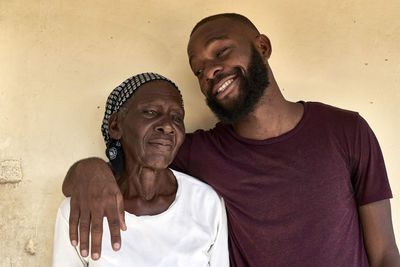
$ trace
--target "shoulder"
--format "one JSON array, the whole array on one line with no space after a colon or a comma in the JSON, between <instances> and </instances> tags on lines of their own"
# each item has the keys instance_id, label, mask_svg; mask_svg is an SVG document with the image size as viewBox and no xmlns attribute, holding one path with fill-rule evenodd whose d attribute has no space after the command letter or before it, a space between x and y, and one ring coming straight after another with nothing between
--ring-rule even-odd
<instances>
[{"instance_id":1,"label":"shoulder","mask_svg":"<svg viewBox=\"0 0 400 267\"><path fill-rule=\"evenodd\" d=\"M312 121L315 124L321 125L326 125L330 127L357 127L361 119L362 119L358 112L352 111L329 105L317 102L305 102L305 108L307 113L308 119Z\"/></svg>"},{"instance_id":2,"label":"shoulder","mask_svg":"<svg viewBox=\"0 0 400 267\"><path fill-rule=\"evenodd\" d=\"M359 116L358 112L353 111L344 109L334 106L318 102L306 102L305 104L310 113L314 115L325 116L339 116L345 118L356 118Z\"/></svg>"},{"instance_id":3,"label":"shoulder","mask_svg":"<svg viewBox=\"0 0 400 267\"><path fill-rule=\"evenodd\" d=\"M184 143L190 144L190 146L195 146L200 148L203 146L208 146L208 147L212 146L217 145L223 140L229 136L231 136L232 129L230 125L226 125L220 122L219 122L212 128L208 130L199 129L192 133L190 133L186 134Z\"/></svg>"},{"instance_id":4,"label":"shoulder","mask_svg":"<svg viewBox=\"0 0 400 267\"><path fill-rule=\"evenodd\" d=\"M352 155L357 152L356 148L360 146L369 147L371 144L376 142L376 138L372 130L365 119L357 112L344 109L316 102L308 102L305 104L307 115L307 131L318 134L320 136L324 136L332 140L337 140L342 147L344 146L346 151Z\"/></svg>"},{"instance_id":5,"label":"shoulder","mask_svg":"<svg viewBox=\"0 0 400 267\"><path fill-rule=\"evenodd\" d=\"M208 138L220 135L223 135L229 132L230 128L230 126L222 123L220 122L219 122L212 128L207 130L201 129L196 130L195 132L186 134L186 137L193 138Z\"/></svg>"},{"instance_id":6,"label":"shoulder","mask_svg":"<svg viewBox=\"0 0 400 267\"><path fill-rule=\"evenodd\" d=\"M217 226L220 221L225 208L223 202L216 192L210 186L195 178L186 174L173 170L173 172L178 181L180 187L179 200L179 211L180 215L185 214L186 217L196 224L207 228L210 234L217 232Z\"/></svg>"},{"instance_id":7,"label":"shoulder","mask_svg":"<svg viewBox=\"0 0 400 267\"><path fill-rule=\"evenodd\" d=\"M182 187L182 191L183 191L186 197L185 198L189 197L194 200L201 202L207 202L216 204L220 202L220 198L213 188L209 185L190 175L171 169L178 180L179 178L179 183Z\"/></svg>"},{"instance_id":8,"label":"shoulder","mask_svg":"<svg viewBox=\"0 0 400 267\"><path fill-rule=\"evenodd\" d=\"M196 169L198 162L208 155L214 150L219 147L222 141L227 139L228 133L228 126L223 126L218 124L213 128L208 130L204 130L200 129L192 133L187 133L183 143L180 147L176 156L171 166L175 169L186 172L191 173Z\"/></svg>"},{"instance_id":9,"label":"shoulder","mask_svg":"<svg viewBox=\"0 0 400 267\"><path fill-rule=\"evenodd\" d=\"M62 216L64 219L69 220L70 210L70 197L66 197L62 202L59 207L58 214L57 216Z\"/></svg>"}]
</instances>

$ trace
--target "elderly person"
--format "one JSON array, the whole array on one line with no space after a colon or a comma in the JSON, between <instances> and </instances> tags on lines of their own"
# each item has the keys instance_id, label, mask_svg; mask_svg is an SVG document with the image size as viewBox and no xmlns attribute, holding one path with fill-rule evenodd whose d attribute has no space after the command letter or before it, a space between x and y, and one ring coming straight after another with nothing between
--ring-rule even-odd
<instances>
[{"instance_id":1,"label":"elderly person","mask_svg":"<svg viewBox=\"0 0 400 267\"><path fill-rule=\"evenodd\" d=\"M118 252L114 252L109 246L103 245L102 255L94 255L94 259L80 256L80 248L71 246L69 239L70 198L65 199L58 211L55 230L53 262L53 267L64 266L216 266L221 267L229 265L227 241L227 229L224 203L211 187L187 175L168 168L184 139L185 130L183 121L184 117L183 101L180 92L174 83L162 76L154 73L144 73L132 77L113 90L107 101L102 130L107 147L106 151L123 197L127 230L122 233L124 244ZM105 233L101 243L110 243L112 238ZM105 218L102 227L109 227ZM84 250L82 254L89 255L89 251Z\"/></svg>"}]
</instances>

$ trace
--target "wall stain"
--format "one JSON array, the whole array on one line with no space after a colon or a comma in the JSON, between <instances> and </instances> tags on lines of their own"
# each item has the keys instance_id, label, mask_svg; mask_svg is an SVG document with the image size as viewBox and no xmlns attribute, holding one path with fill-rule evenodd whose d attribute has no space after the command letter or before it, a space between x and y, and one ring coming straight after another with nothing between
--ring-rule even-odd
<instances>
[{"instance_id":1,"label":"wall stain","mask_svg":"<svg viewBox=\"0 0 400 267\"><path fill-rule=\"evenodd\" d=\"M0 161L0 184L7 184L5 183L14 184L19 183L21 182L23 177L22 172L21 164L20 160L8 159L10 160L6 160Z\"/></svg>"},{"instance_id":2,"label":"wall stain","mask_svg":"<svg viewBox=\"0 0 400 267\"><path fill-rule=\"evenodd\" d=\"M36 249L37 245L35 241L31 238L27 241L24 251L30 255L35 255L36 253Z\"/></svg>"}]
</instances>

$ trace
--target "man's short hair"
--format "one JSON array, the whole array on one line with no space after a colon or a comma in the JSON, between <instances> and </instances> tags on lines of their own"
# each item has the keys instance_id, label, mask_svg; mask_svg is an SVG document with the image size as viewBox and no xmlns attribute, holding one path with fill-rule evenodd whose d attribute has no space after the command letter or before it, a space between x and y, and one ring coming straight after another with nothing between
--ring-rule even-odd
<instances>
[{"instance_id":1,"label":"man's short hair","mask_svg":"<svg viewBox=\"0 0 400 267\"><path fill-rule=\"evenodd\" d=\"M195 26L191 32L190 36L192 36L192 35L199 27L208 22L213 21L217 19L223 18L227 18L237 22L240 22L248 26L254 30L259 34L259 32L255 25L246 17L242 15L234 13L220 13L222 14L218 14L207 17L198 22Z\"/></svg>"}]
</instances>

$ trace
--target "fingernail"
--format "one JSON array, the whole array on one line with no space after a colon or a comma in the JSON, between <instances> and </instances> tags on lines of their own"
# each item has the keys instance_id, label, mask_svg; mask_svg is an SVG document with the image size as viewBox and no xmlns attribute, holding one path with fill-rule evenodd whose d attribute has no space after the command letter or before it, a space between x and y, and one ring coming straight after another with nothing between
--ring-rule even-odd
<instances>
[{"instance_id":1,"label":"fingernail","mask_svg":"<svg viewBox=\"0 0 400 267\"><path fill-rule=\"evenodd\" d=\"M115 250L118 250L120 248L120 244L118 243L114 243L113 246Z\"/></svg>"},{"instance_id":2,"label":"fingernail","mask_svg":"<svg viewBox=\"0 0 400 267\"><path fill-rule=\"evenodd\" d=\"M93 253L92 255L92 259L95 260L97 260L99 258L99 254L97 253Z\"/></svg>"},{"instance_id":3,"label":"fingernail","mask_svg":"<svg viewBox=\"0 0 400 267\"><path fill-rule=\"evenodd\" d=\"M71 242L72 246L77 246L77 241L76 240L72 240Z\"/></svg>"},{"instance_id":4,"label":"fingernail","mask_svg":"<svg viewBox=\"0 0 400 267\"><path fill-rule=\"evenodd\" d=\"M83 257L87 257L88 255L88 251L87 250L83 250L82 249L81 254Z\"/></svg>"}]
</instances>

